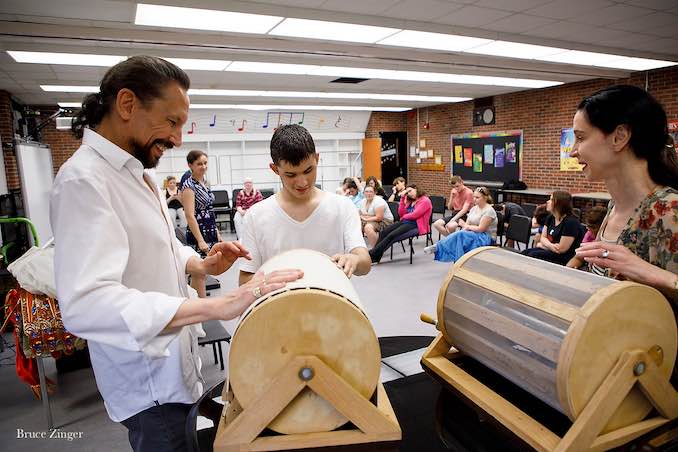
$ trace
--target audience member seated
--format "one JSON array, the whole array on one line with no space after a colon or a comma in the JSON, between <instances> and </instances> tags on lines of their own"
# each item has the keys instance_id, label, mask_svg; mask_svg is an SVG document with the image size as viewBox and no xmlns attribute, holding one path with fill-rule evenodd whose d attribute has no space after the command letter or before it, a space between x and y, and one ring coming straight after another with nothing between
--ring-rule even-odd
<instances>
[{"instance_id":1,"label":"audience member seated","mask_svg":"<svg viewBox=\"0 0 678 452\"><path fill-rule=\"evenodd\" d=\"M473 193L474 206L470 210L467 216L467 220L459 219L459 230L442 239L435 244L424 249L424 253L435 253L434 260L445 262L454 262L469 251L479 247L492 245L496 243L497 223L497 214L492 205L492 198L487 187L478 187Z\"/></svg>"},{"instance_id":2,"label":"audience member seated","mask_svg":"<svg viewBox=\"0 0 678 452\"><path fill-rule=\"evenodd\" d=\"M347 190L345 195L353 202L356 207L358 207L360 203L364 198L363 194L360 190L357 184L354 180L350 180L347 184Z\"/></svg>"},{"instance_id":3,"label":"audience member seated","mask_svg":"<svg viewBox=\"0 0 678 452\"><path fill-rule=\"evenodd\" d=\"M187 222L181 199L181 193L178 187L176 177L172 176L168 176L163 183L163 192L167 203L169 215L174 227L178 226L182 228L187 228Z\"/></svg>"},{"instance_id":4,"label":"audience member seated","mask_svg":"<svg viewBox=\"0 0 678 452\"><path fill-rule=\"evenodd\" d=\"M335 191L335 193L342 196L346 196L347 194L348 187L348 183L354 179L350 177L346 177L342 182L342 183Z\"/></svg>"},{"instance_id":5,"label":"audience member seated","mask_svg":"<svg viewBox=\"0 0 678 452\"><path fill-rule=\"evenodd\" d=\"M394 219L393 214L389 208L387 202L381 197L376 195L374 187L369 185L369 178L368 183L364 190L364 194L365 198L359 203L359 211L361 219L363 233L367 238L368 246L372 247L376 244L378 237L378 233L387 226L393 223Z\"/></svg>"},{"instance_id":6,"label":"audience member seated","mask_svg":"<svg viewBox=\"0 0 678 452\"><path fill-rule=\"evenodd\" d=\"M238 238L242 237L241 231L243 219L248 209L253 205L263 200L263 196L261 192L254 188L251 178L244 178L243 189L239 191L236 197L235 202L236 211L233 218L236 234Z\"/></svg>"},{"instance_id":7,"label":"audience member seated","mask_svg":"<svg viewBox=\"0 0 678 452\"><path fill-rule=\"evenodd\" d=\"M532 218L532 228L531 232L533 236L533 243L538 243L540 239L543 228L545 224L546 220L550 214L547 209L545 204L541 204L536 207L534 214Z\"/></svg>"},{"instance_id":8,"label":"audience member seated","mask_svg":"<svg viewBox=\"0 0 678 452\"><path fill-rule=\"evenodd\" d=\"M473 199L473 190L465 186L463 180L460 176L451 176L449 182L451 186L450 196L448 201L447 208L452 211L451 215L435 221L432 226L444 237L456 231L459 226L459 219L465 219L467 214L474 204Z\"/></svg>"},{"instance_id":9,"label":"audience member seated","mask_svg":"<svg viewBox=\"0 0 678 452\"><path fill-rule=\"evenodd\" d=\"M365 186L362 191L369 186L373 187L376 195L381 197L384 198L385 196L385 192L381 184L377 178L373 176L369 176L366 180L366 182Z\"/></svg>"},{"instance_id":10,"label":"audience member seated","mask_svg":"<svg viewBox=\"0 0 678 452\"><path fill-rule=\"evenodd\" d=\"M400 217L400 221L394 223L384 228L380 233L376 244L370 251L371 259L373 263L378 263L381 259L384 253L394 242L398 237L413 229L418 229L418 235L428 234L429 230L429 223L432 210L432 204L423 189L419 188L414 184L409 184L400 199L398 213Z\"/></svg>"},{"instance_id":11,"label":"audience member seated","mask_svg":"<svg viewBox=\"0 0 678 452\"><path fill-rule=\"evenodd\" d=\"M587 230L582 241L583 244L595 241L602 223L607 213L607 209L601 206L593 206L586 214L585 219L585 223ZM567 264L567 267L576 268L580 268L585 265L585 261L575 255Z\"/></svg>"},{"instance_id":12,"label":"audience member seated","mask_svg":"<svg viewBox=\"0 0 678 452\"><path fill-rule=\"evenodd\" d=\"M511 216L516 215L521 215L526 216L526 213L522 207L518 204L510 202L505 202L502 206L501 210L503 215L505 231L508 227ZM507 239L506 246L511 248L514 247L514 240L510 239Z\"/></svg>"},{"instance_id":13,"label":"audience member seated","mask_svg":"<svg viewBox=\"0 0 678 452\"><path fill-rule=\"evenodd\" d=\"M407 189L406 180L402 177L396 177L393 182L393 191L387 201L390 202L399 202L404 195Z\"/></svg>"},{"instance_id":14,"label":"audience member seated","mask_svg":"<svg viewBox=\"0 0 678 452\"><path fill-rule=\"evenodd\" d=\"M579 220L572 214L572 199L570 193L558 190L553 192L547 203L547 209L551 214L547 219L541 234L539 242L536 242L536 246L523 251L522 254L539 259L562 265L566 265L569 260L574 256L575 250L579 245L583 236Z\"/></svg>"}]
</instances>

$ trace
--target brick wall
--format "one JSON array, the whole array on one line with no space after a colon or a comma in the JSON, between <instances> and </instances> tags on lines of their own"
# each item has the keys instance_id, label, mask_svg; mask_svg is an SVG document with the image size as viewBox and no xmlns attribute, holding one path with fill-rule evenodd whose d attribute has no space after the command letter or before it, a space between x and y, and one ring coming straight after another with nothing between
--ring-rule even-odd
<instances>
[{"instance_id":1,"label":"brick wall","mask_svg":"<svg viewBox=\"0 0 678 452\"><path fill-rule=\"evenodd\" d=\"M11 97L10 93L0 90L0 135L2 143L2 149L3 155L7 182L7 186L9 190L21 188L16 159L13 149L13 141L14 137L12 108Z\"/></svg>"},{"instance_id":2,"label":"brick wall","mask_svg":"<svg viewBox=\"0 0 678 452\"><path fill-rule=\"evenodd\" d=\"M408 158L408 180L424 187L429 193L445 196L449 195L448 177L450 173L450 135L458 133L523 129L523 179L530 188L563 189L573 192L604 191L604 184L587 182L581 172L560 172L559 143L561 129L571 127L575 108L583 97L606 86L617 83L626 83L644 87L646 82L646 72L633 74L629 79L609 80L596 79L539 90L531 90L496 96L494 98L496 121L495 125L474 127L472 123L473 101L444 105L428 108L429 130L422 129L427 117L427 109L419 109L419 137L426 140L427 148L434 150L436 154L444 156L445 172L422 171L414 158ZM669 121L678 119L678 67L674 67L647 72L648 89L666 109ZM392 113L382 112L372 114L366 133L367 137L378 137L379 127L390 127L406 121L409 145L416 145L417 131L416 113Z\"/></svg>"},{"instance_id":3,"label":"brick wall","mask_svg":"<svg viewBox=\"0 0 678 452\"><path fill-rule=\"evenodd\" d=\"M81 140L74 137L70 130L56 130L56 121L52 120L42 131L42 137L41 142L49 145L52 155L52 160L55 176L62 164L80 147ZM40 121L44 120L57 110L53 107L46 107L44 108L39 108L41 113Z\"/></svg>"},{"instance_id":4,"label":"brick wall","mask_svg":"<svg viewBox=\"0 0 678 452\"><path fill-rule=\"evenodd\" d=\"M378 112L373 112L368 123L366 131L366 138L379 138L379 132L403 132L407 130L407 124L406 115L402 113Z\"/></svg>"}]
</instances>

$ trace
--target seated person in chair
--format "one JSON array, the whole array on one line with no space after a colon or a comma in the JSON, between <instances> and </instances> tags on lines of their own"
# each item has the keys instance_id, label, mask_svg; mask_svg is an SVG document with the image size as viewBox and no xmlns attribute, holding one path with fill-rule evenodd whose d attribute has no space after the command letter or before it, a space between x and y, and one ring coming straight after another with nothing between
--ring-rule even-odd
<instances>
[{"instance_id":1,"label":"seated person in chair","mask_svg":"<svg viewBox=\"0 0 678 452\"><path fill-rule=\"evenodd\" d=\"M586 213L585 224L587 231L582 240L582 244L589 243L595 241L603 221L607 213L607 208L600 206L594 206ZM585 264L584 260L575 255L567 264L566 267L577 268L581 268Z\"/></svg>"},{"instance_id":2,"label":"seated person in chair","mask_svg":"<svg viewBox=\"0 0 678 452\"><path fill-rule=\"evenodd\" d=\"M483 246L488 246L496 243L497 223L497 215L492 205L492 198L487 187L478 187L473 193L474 205L468 213L467 221L459 220L459 225L461 229L442 239L434 245L424 248L425 254L435 253L434 260L445 262L454 262L470 250Z\"/></svg>"},{"instance_id":3,"label":"seated person in chair","mask_svg":"<svg viewBox=\"0 0 678 452\"><path fill-rule=\"evenodd\" d=\"M456 231L459 226L458 220L465 218L465 217L474 204L473 197L473 190L465 186L463 180L460 176L451 176L450 180L451 190L447 208L452 211L452 215L437 220L433 223L433 227L444 237Z\"/></svg>"},{"instance_id":4,"label":"seated person in chair","mask_svg":"<svg viewBox=\"0 0 678 452\"><path fill-rule=\"evenodd\" d=\"M399 176L394 179L393 184L393 188L392 192L387 201L390 202L399 202L402 197L404 196L407 189L407 186L405 178Z\"/></svg>"},{"instance_id":5,"label":"seated person in chair","mask_svg":"<svg viewBox=\"0 0 678 452\"><path fill-rule=\"evenodd\" d=\"M572 199L570 193L558 190L553 192L547 203L547 209L551 214L547 219L540 238L535 247L524 250L521 254L562 265L566 265L573 256L583 237L579 220L572 214Z\"/></svg>"},{"instance_id":6,"label":"seated person in chair","mask_svg":"<svg viewBox=\"0 0 678 452\"><path fill-rule=\"evenodd\" d=\"M270 145L272 162L269 166L274 173L280 177L282 188L278 193L252 206L244 218L242 243L250 253L251 260L242 262L240 267L239 284L244 284L251 279L265 261L281 252L297 248L312 249L331 256L336 265L348 276L367 274L370 270L370 261L362 234L358 211L347 197L319 190L315 185L319 155L316 151L314 142L308 131L300 125L293 124L279 127L273 135Z\"/></svg>"},{"instance_id":7,"label":"seated person in chair","mask_svg":"<svg viewBox=\"0 0 678 452\"><path fill-rule=\"evenodd\" d=\"M401 197L398 212L401 220L386 227L380 232L376 244L369 252L373 263L378 263L381 259L384 253L395 241L400 236L413 229L417 229L419 235L427 234L430 230L429 222L432 210L432 204L423 189L419 188L414 184L410 184L407 188L405 195Z\"/></svg>"},{"instance_id":8,"label":"seated person in chair","mask_svg":"<svg viewBox=\"0 0 678 452\"><path fill-rule=\"evenodd\" d=\"M393 223L394 219L393 215L386 201L381 197L376 195L373 186L369 185L369 178L368 183L364 190L364 194L365 198L359 203L359 211L364 235L367 237L368 244L371 248L375 245L378 238L378 233L387 226Z\"/></svg>"},{"instance_id":9,"label":"seated person in chair","mask_svg":"<svg viewBox=\"0 0 678 452\"><path fill-rule=\"evenodd\" d=\"M248 209L253 205L263 200L263 196L259 190L255 189L251 178L244 178L244 188L238 192L235 201L236 212L234 214L233 220L237 237L242 237L242 225L243 219Z\"/></svg>"}]
</instances>

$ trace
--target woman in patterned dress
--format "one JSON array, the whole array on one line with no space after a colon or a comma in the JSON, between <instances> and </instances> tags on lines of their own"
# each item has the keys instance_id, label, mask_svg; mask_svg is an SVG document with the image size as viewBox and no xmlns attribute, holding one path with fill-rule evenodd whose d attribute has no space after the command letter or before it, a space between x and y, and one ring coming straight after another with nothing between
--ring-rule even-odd
<instances>
[{"instance_id":1,"label":"woman in patterned dress","mask_svg":"<svg viewBox=\"0 0 678 452\"><path fill-rule=\"evenodd\" d=\"M188 226L186 237L188 245L192 246L201 256L205 257L214 244L221 241L220 234L216 225L216 219L213 209L214 195L205 182L208 160L206 153L200 150L191 150L186 157L192 175L183 182L181 195ZM205 280L205 275L191 275L191 285L198 293L200 297L206 297Z\"/></svg>"},{"instance_id":2,"label":"woman in patterned dress","mask_svg":"<svg viewBox=\"0 0 678 452\"><path fill-rule=\"evenodd\" d=\"M588 262L592 272L607 276L635 281L652 286L662 291L672 303L674 312L678 312L678 189L678 161L674 148L668 146L667 117L661 105L647 92L635 86L619 85L606 88L584 99L579 106L573 121L576 140L572 155L577 157L588 180L604 182L611 196L608 212L599 230L596 241L582 245L577 251L577 256Z\"/></svg>"}]
</instances>

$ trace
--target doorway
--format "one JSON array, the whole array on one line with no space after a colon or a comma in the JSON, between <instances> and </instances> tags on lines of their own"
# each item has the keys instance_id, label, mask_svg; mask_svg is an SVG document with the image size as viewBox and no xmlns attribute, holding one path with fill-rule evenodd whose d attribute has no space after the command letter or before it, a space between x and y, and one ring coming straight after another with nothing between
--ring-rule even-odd
<instances>
[{"instance_id":1,"label":"doorway","mask_svg":"<svg viewBox=\"0 0 678 452\"><path fill-rule=\"evenodd\" d=\"M394 179L400 176L407 179L407 132L380 132L381 144L381 164L382 184L391 185Z\"/></svg>"}]
</instances>

